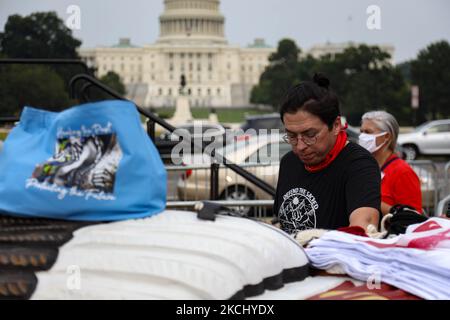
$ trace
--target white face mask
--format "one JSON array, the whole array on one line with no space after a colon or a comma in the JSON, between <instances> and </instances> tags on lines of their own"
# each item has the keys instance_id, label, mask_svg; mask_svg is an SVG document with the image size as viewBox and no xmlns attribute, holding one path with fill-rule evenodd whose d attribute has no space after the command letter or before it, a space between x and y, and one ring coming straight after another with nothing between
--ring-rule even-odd
<instances>
[{"instance_id":1,"label":"white face mask","mask_svg":"<svg viewBox=\"0 0 450 320\"><path fill-rule=\"evenodd\" d=\"M376 134L371 134L361 133L359 137L359 145L360 145L366 149L371 153L373 153L380 149L387 141L387 140L382 143L381 145L377 146L376 143L376 138L387 134L387 132L382 132L384 133Z\"/></svg>"}]
</instances>

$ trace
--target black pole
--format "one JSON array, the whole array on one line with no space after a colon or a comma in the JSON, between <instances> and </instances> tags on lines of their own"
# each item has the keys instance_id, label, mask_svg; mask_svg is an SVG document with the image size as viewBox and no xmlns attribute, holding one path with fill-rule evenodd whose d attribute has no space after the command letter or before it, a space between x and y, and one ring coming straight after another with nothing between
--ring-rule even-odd
<instances>
[{"instance_id":1,"label":"black pole","mask_svg":"<svg viewBox=\"0 0 450 320\"><path fill-rule=\"evenodd\" d=\"M149 119L148 119L146 124L147 128L147 133L150 138L154 143L155 141L155 122Z\"/></svg>"}]
</instances>

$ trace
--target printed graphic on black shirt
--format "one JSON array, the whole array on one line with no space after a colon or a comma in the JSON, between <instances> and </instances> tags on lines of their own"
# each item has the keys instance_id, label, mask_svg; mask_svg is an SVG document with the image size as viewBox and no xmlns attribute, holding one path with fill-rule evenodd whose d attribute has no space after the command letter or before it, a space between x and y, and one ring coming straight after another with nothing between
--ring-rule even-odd
<instances>
[{"instance_id":1,"label":"printed graphic on black shirt","mask_svg":"<svg viewBox=\"0 0 450 320\"><path fill-rule=\"evenodd\" d=\"M283 197L283 202L279 211L279 217L281 226L283 230L291 234L298 231L316 228L317 222L316 211L319 206L314 196L308 191L302 188L295 188L286 193Z\"/></svg>"},{"instance_id":2,"label":"printed graphic on black shirt","mask_svg":"<svg viewBox=\"0 0 450 320\"><path fill-rule=\"evenodd\" d=\"M88 191L96 193L113 193L114 189L115 176L122 156L122 151L115 133L110 134L95 135L84 137L66 137L57 140L56 150L54 155L49 159L43 163L37 165L32 175L39 183L44 183L69 188L75 187L78 191Z\"/></svg>"}]
</instances>

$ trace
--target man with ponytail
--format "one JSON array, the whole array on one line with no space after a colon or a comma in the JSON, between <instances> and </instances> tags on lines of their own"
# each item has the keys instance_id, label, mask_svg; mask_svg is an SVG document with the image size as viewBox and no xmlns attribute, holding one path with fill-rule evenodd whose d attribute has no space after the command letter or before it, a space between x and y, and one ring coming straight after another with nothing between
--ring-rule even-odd
<instances>
[{"instance_id":1,"label":"man with ponytail","mask_svg":"<svg viewBox=\"0 0 450 320\"><path fill-rule=\"evenodd\" d=\"M286 129L285 139L292 147L292 151L286 154L281 161L274 210L278 215L282 229L290 234L309 229L337 229L350 226L366 228L371 224L377 226L380 215L380 173L377 163L368 151L360 146L347 140L346 128L342 124L338 98L329 88L331 82L321 74L316 74L312 81L305 81L289 89L280 108L280 116Z\"/></svg>"}]
</instances>

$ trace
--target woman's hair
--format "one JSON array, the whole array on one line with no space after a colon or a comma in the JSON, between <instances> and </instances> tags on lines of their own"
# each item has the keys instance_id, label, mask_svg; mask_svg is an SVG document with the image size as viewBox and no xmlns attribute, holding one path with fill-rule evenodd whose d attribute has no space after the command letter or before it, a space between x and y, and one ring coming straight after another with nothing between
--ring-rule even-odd
<instances>
[{"instance_id":1,"label":"woman's hair","mask_svg":"<svg viewBox=\"0 0 450 320\"><path fill-rule=\"evenodd\" d=\"M396 147L399 130L399 125L397 121L393 115L384 111L373 111L365 113L362 117L362 121L367 120L371 120L377 127L381 131L390 133L391 137L392 137L391 142L389 145L390 150L394 151Z\"/></svg>"},{"instance_id":2,"label":"woman's hair","mask_svg":"<svg viewBox=\"0 0 450 320\"><path fill-rule=\"evenodd\" d=\"M280 116L282 121L285 113L295 113L300 110L308 112L318 117L331 129L337 117L340 116L339 101L337 96L329 88L330 82L323 74L315 74L312 81L305 81L290 88L287 93L280 107Z\"/></svg>"}]
</instances>

